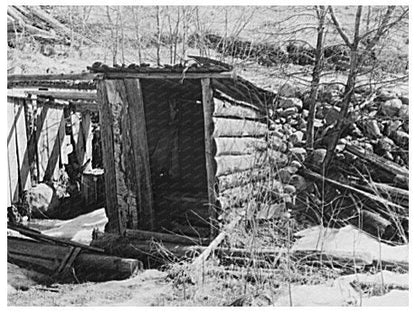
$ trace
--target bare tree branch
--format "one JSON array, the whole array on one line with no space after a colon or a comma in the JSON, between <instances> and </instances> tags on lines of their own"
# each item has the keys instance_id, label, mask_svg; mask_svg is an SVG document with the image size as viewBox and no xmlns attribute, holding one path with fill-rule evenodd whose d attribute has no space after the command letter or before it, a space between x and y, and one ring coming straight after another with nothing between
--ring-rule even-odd
<instances>
[{"instance_id":1,"label":"bare tree branch","mask_svg":"<svg viewBox=\"0 0 416 312\"><path fill-rule=\"evenodd\" d=\"M340 35L348 47L352 48L352 45L348 37L342 29L337 19L333 10L332 6L329 6L328 9L332 20L335 27L337 31Z\"/></svg>"}]
</instances>

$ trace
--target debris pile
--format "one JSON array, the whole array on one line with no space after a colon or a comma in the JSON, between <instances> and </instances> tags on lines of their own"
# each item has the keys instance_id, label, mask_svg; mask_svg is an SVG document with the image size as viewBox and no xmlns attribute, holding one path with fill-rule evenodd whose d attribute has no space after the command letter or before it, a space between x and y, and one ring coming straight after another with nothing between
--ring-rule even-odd
<instances>
[{"instance_id":1,"label":"debris pile","mask_svg":"<svg viewBox=\"0 0 416 312\"><path fill-rule=\"evenodd\" d=\"M319 224L323 218L325 225L339 227L352 224L371 234L387 240L403 243L407 242L408 232L408 191L409 141L408 92L397 88L381 88L373 92L369 88L358 88L350 105L348 120L336 149L336 157L323 175L323 163L326 156L328 143L331 138L335 124L340 117L340 107L343 89L337 86L321 90L318 97L316 117L314 125L315 131L314 150L305 149L307 117L309 113L305 104L308 95L291 85L284 85L281 90L277 108L273 113L273 121L270 127L270 137L271 147L287 155L288 162L279 169L279 178L288 193L297 197L296 203L289 207L314 224Z\"/></svg>"}]
</instances>

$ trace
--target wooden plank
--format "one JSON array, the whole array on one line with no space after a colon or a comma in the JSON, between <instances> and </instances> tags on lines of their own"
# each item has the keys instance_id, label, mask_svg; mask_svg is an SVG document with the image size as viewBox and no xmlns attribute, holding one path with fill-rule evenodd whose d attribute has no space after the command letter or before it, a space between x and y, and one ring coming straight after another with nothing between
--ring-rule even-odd
<instances>
[{"instance_id":1,"label":"wooden plank","mask_svg":"<svg viewBox=\"0 0 416 312\"><path fill-rule=\"evenodd\" d=\"M14 101L7 101L7 115L8 131L7 144L8 166L8 173L9 177L8 184L8 191L10 198L11 203L17 202L19 193L19 167L17 155L16 136L16 132L15 107Z\"/></svg>"},{"instance_id":2,"label":"wooden plank","mask_svg":"<svg viewBox=\"0 0 416 312\"><path fill-rule=\"evenodd\" d=\"M38 75L8 75L7 80L8 78L8 83L15 82L32 81L47 80L45 81L54 80L86 80L91 81L101 76L100 74L92 73L82 73L80 74L60 74Z\"/></svg>"},{"instance_id":3,"label":"wooden plank","mask_svg":"<svg viewBox=\"0 0 416 312\"><path fill-rule=\"evenodd\" d=\"M91 114L87 111L86 111L82 113L82 119L81 123L83 136L84 146L84 153L83 157L80 157L81 163L80 161L80 165L84 165L89 159L90 161L90 165L86 168L83 170L87 171L91 169L92 169L92 159L93 155L92 150L93 131L92 127Z\"/></svg>"},{"instance_id":4,"label":"wooden plank","mask_svg":"<svg viewBox=\"0 0 416 312\"><path fill-rule=\"evenodd\" d=\"M242 138L228 137L222 137L218 138L214 138L216 151L215 156L236 155L244 155L253 154L267 150L267 143L264 139L260 138L256 138L246 137Z\"/></svg>"},{"instance_id":5,"label":"wooden plank","mask_svg":"<svg viewBox=\"0 0 416 312\"><path fill-rule=\"evenodd\" d=\"M31 181L29 161L28 148L28 144L26 124L25 111L24 112L25 100L20 98L15 104L15 108L16 116L15 115L16 123L16 137L17 153L19 168L19 174L20 190L23 191L29 189L31 186Z\"/></svg>"},{"instance_id":6,"label":"wooden plank","mask_svg":"<svg viewBox=\"0 0 416 312\"><path fill-rule=\"evenodd\" d=\"M395 175L403 175L408 177L409 173L408 169L400 166L393 162L386 159L382 157L369 152L357 146L350 144L346 144L346 150L357 156L362 158L367 161L388 172Z\"/></svg>"},{"instance_id":7,"label":"wooden plank","mask_svg":"<svg viewBox=\"0 0 416 312\"><path fill-rule=\"evenodd\" d=\"M74 149L77 156L78 164L82 165L83 163L84 156L85 150L84 138L81 127L81 121L80 114L76 112L72 112L70 118L71 119L72 137L74 144Z\"/></svg>"},{"instance_id":8,"label":"wooden plank","mask_svg":"<svg viewBox=\"0 0 416 312\"><path fill-rule=\"evenodd\" d=\"M343 189L348 190L372 200L384 205L397 208L400 210L405 211L406 209L402 206L394 203L379 196L372 194L366 192L348 185L343 184L337 181L324 177L321 175L307 169L303 169L305 170L302 170L302 174L304 174L319 181L324 181L329 183L335 186Z\"/></svg>"},{"instance_id":9,"label":"wooden plank","mask_svg":"<svg viewBox=\"0 0 416 312\"><path fill-rule=\"evenodd\" d=\"M207 247L192 263L191 274L193 274L193 280L199 285L203 283L204 279L205 263L214 250L220 245L225 238L229 231L230 231L237 226L242 216L237 216L228 224L224 228L212 242Z\"/></svg>"},{"instance_id":10,"label":"wooden plank","mask_svg":"<svg viewBox=\"0 0 416 312\"><path fill-rule=\"evenodd\" d=\"M220 78L232 78L233 76L230 72L208 73L210 72L204 73L176 73L168 72L164 73L160 72L138 73L116 72L106 72L103 76L107 79L176 79L180 80L187 79L197 79Z\"/></svg>"},{"instance_id":11,"label":"wooden plank","mask_svg":"<svg viewBox=\"0 0 416 312\"><path fill-rule=\"evenodd\" d=\"M214 110L214 117L229 117L246 119L250 119L259 120L265 118L265 115L260 112L258 108L240 101L233 100L232 98L226 97L224 94L220 93L214 98L215 109Z\"/></svg>"},{"instance_id":12,"label":"wooden plank","mask_svg":"<svg viewBox=\"0 0 416 312\"><path fill-rule=\"evenodd\" d=\"M132 128L129 113L129 103L126 94L127 92L123 80L122 79L109 81L107 83L115 88L112 94L113 113L114 119L118 121L114 123L114 128L118 130L120 134L118 138L114 137L115 153L120 156L115 156L116 164L117 188L119 206L127 217L127 228L138 228L139 217L138 207L139 209L141 193L138 193L139 188L136 182L136 174L137 176L136 163L134 157L132 138Z\"/></svg>"},{"instance_id":13,"label":"wooden plank","mask_svg":"<svg viewBox=\"0 0 416 312\"><path fill-rule=\"evenodd\" d=\"M113 120L111 111L112 111L107 88L106 81L102 80L97 80L97 95L100 103L99 108L101 130L101 134L103 165L105 172L106 207L106 214L108 218L108 222L106 226L106 232L110 232L122 234L124 231L124 226L122 222L121 212L118 205L117 194L117 185L114 153Z\"/></svg>"},{"instance_id":14,"label":"wooden plank","mask_svg":"<svg viewBox=\"0 0 416 312\"><path fill-rule=\"evenodd\" d=\"M214 109L213 92L210 79L201 79L203 111L204 115L204 126L205 148L205 159L207 175L208 207L210 218L210 235L212 240L216 233L214 226L214 223L217 219L217 213L215 208L218 204L216 189L217 188L215 170L214 147L213 135L214 131L213 113Z\"/></svg>"},{"instance_id":15,"label":"wooden plank","mask_svg":"<svg viewBox=\"0 0 416 312\"><path fill-rule=\"evenodd\" d=\"M237 172L245 171L259 166L264 163L265 159L265 154L258 154L254 155L235 155L221 156L215 157L217 171L216 169L216 175L217 177L230 174Z\"/></svg>"},{"instance_id":16,"label":"wooden plank","mask_svg":"<svg viewBox=\"0 0 416 312\"><path fill-rule=\"evenodd\" d=\"M153 229L154 225L153 196L150 167L148 143L143 97L140 80L136 79L125 79L124 82L126 88L126 92L128 109L128 113L130 117L131 133L132 145L136 172L135 176L136 178L137 194L139 213L139 224L141 229Z\"/></svg>"},{"instance_id":17,"label":"wooden plank","mask_svg":"<svg viewBox=\"0 0 416 312\"><path fill-rule=\"evenodd\" d=\"M213 117L214 123L214 128L213 137L259 137L264 136L268 133L268 128L266 124L260 122L249 120L239 119L223 118Z\"/></svg>"},{"instance_id":18,"label":"wooden plank","mask_svg":"<svg viewBox=\"0 0 416 312\"><path fill-rule=\"evenodd\" d=\"M265 179L270 176L270 169L266 168L251 168L247 170L239 172L231 173L231 174L218 177L219 192L221 192L228 189L233 188L237 186L242 186L247 184L252 183Z\"/></svg>"},{"instance_id":19,"label":"wooden plank","mask_svg":"<svg viewBox=\"0 0 416 312\"><path fill-rule=\"evenodd\" d=\"M125 237L140 240L150 240L155 239L164 242L174 243L184 245L200 245L203 243L208 243L207 239L204 239L187 236L176 234L172 234L156 232L139 230L135 230L127 229L125 233Z\"/></svg>"},{"instance_id":20,"label":"wooden plank","mask_svg":"<svg viewBox=\"0 0 416 312\"><path fill-rule=\"evenodd\" d=\"M33 90L24 91L26 95L34 95L38 97L46 97L55 99L68 100L83 100L96 101L97 99L97 93L94 91L70 91L72 92L64 91L43 91Z\"/></svg>"},{"instance_id":21,"label":"wooden plank","mask_svg":"<svg viewBox=\"0 0 416 312\"><path fill-rule=\"evenodd\" d=\"M65 129L64 113L63 108L55 107L49 107L43 124L38 142L39 179L41 181L49 181L50 179L57 178L59 174L60 150L61 152L63 141L63 137L62 133Z\"/></svg>"}]
</instances>

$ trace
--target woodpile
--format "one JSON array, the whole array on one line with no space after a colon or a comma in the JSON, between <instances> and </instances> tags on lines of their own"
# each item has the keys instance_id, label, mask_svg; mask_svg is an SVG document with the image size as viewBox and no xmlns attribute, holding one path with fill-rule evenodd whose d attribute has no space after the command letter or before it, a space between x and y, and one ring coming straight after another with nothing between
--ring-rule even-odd
<instances>
[{"instance_id":1,"label":"woodpile","mask_svg":"<svg viewBox=\"0 0 416 312\"><path fill-rule=\"evenodd\" d=\"M39 6L7 6L7 21L8 41L9 45L13 45L18 35L26 35L31 36L43 43L62 44L69 44L72 38L76 38L86 43L91 43L93 41L78 34L64 24L59 21L46 11ZM49 56L54 52L52 46L42 47L42 53Z\"/></svg>"}]
</instances>

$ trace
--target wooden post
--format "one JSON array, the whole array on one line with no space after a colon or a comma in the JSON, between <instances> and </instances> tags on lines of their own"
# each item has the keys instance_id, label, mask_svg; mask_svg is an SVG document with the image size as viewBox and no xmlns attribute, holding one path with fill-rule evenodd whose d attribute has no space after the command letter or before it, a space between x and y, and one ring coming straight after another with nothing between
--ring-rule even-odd
<instances>
[{"instance_id":1,"label":"wooden post","mask_svg":"<svg viewBox=\"0 0 416 312\"><path fill-rule=\"evenodd\" d=\"M210 222L210 238L214 239L216 235L216 231L213 223L217 218L215 207L217 203L216 186L214 145L215 143L213 139L214 126L213 119L214 106L213 95L213 91L211 87L211 81L208 77L201 80L204 121L205 143L205 155L207 175L207 185L208 195Z\"/></svg>"},{"instance_id":2,"label":"wooden post","mask_svg":"<svg viewBox=\"0 0 416 312\"><path fill-rule=\"evenodd\" d=\"M92 169L92 146L93 134L92 127L91 116L90 112L87 111L82 113L82 122L81 120L82 129L84 140L84 152L85 152L82 159L82 163L80 163L81 166L85 164L89 159L90 161L89 166L84 170L88 171L88 169Z\"/></svg>"},{"instance_id":3,"label":"wooden post","mask_svg":"<svg viewBox=\"0 0 416 312\"><path fill-rule=\"evenodd\" d=\"M133 152L135 169L136 199L137 208L139 209L139 225L140 229L145 229L154 230L153 194L151 180L150 161L147 138L146 122L144 108L143 96L139 79L124 79L127 101L128 110L127 111L130 118L130 134Z\"/></svg>"},{"instance_id":4,"label":"wooden post","mask_svg":"<svg viewBox=\"0 0 416 312\"><path fill-rule=\"evenodd\" d=\"M28 144L25 113L24 111L25 101L24 99L19 99L15 105L16 135L17 154L19 167L19 176L20 190L23 191L29 189L31 186L31 181L29 161L28 148Z\"/></svg>"},{"instance_id":5,"label":"wooden post","mask_svg":"<svg viewBox=\"0 0 416 312\"><path fill-rule=\"evenodd\" d=\"M7 113L8 133L7 142L8 164L8 183L9 191L8 189L9 196L9 200L8 205L18 200L18 171L19 169L17 156L16 135L16 123L14 109L14 102L12 98L8 98L7 107Z\"/></svg>"},{"instance_id":6,"label":"wooden post","mask_svg":"<svg viewBox=\"0 0 416 312\"><path fill-rule=\"evenodd\" d=\"M120 208L118 204L116 172L114 154L113 122L110 103L108 98L106 81L101 79L97 81L97 92L101 127L103 164L105 171L106 208L106 214L109 220L106 226L106 231L116 233L122 234L124 230Z\"/></svg>"}]
</instances>

